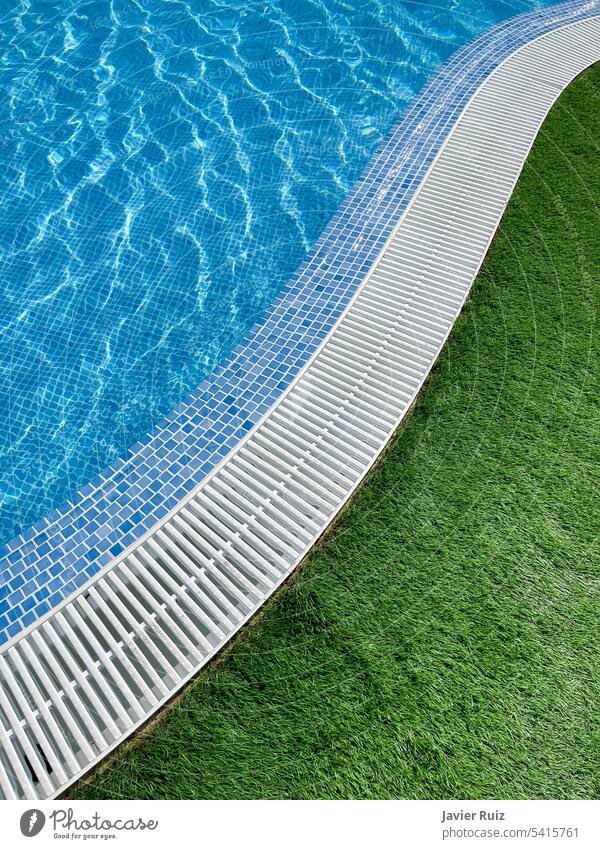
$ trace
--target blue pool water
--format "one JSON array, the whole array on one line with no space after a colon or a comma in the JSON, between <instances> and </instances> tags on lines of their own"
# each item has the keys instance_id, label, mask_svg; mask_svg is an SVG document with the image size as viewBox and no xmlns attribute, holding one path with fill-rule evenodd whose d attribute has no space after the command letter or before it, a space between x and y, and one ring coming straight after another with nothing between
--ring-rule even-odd
<instances>
[{"instance_id":1,"label":"blue pool water","mask_svg":"<svg viewBox=\"0 0 600 849\"><path fill-rule=\"evenodd\" d=\"M438 5L410 2L284 0L267 3L150 0L76 3L27 0L0 4L0 410L0 540L6 540L64 500L142 437L232 350L288 280L387 131L437 67L459 46L502 19L544 4L439 0Z\"/></svg>"}]
</instances>

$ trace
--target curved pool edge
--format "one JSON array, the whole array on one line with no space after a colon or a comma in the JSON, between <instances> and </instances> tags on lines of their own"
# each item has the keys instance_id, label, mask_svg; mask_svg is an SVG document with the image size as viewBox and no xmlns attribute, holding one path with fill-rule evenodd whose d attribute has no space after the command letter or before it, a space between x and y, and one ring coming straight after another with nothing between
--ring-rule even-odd
<instances>
[{"instance_id":1,"label":"curved pool edge","mask_svg":"<svg viewBox=\"0 0 600 849\"><path fill-rule=\"evenodd\" d=\"M3 649L0 659L3 693L1 706L10 728L0 730L0 789L19 798L47 798L61 792L150 716L208 661L290 574L361 482L408 410L437 357L466 298L538 130L549 108L574 76L600 58L600 15L540 35L495 67L471 97L428 168L427 175L387 237L383 250L319 349L278 402L217 469L153 530L110 563L110 567Z\"/></svg>"},{"instance_id":2,"label":"curved pool edge","mask_svg":"<svg viewBox=\"0 0 600 849\"><path fill-rule=\"evenodd\" d=\"M108 566L203 483L260 423L320 349L373 266L463 109L484 79L519 47L547 31L594 14L599 0L556 5L507 20L461 49L441 68L380 147L307 258L261 320L230 358L148 436L148 440L133 446L127 457L113 464L67 502L0 549L0 619L0 644L8 645Z\"/></svg>"}]
</instances>

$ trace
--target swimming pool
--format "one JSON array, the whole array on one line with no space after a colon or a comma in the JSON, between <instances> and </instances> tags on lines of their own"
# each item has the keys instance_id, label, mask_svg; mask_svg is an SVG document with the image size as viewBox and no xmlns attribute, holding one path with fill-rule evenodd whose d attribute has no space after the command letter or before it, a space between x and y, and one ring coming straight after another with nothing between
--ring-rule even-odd
<instances>
[{"instance_id":1,"label":"swimming pool","mask_svg":"<svg viewBox=\"0 0 600 849\"><path fill-rule=\"evenodd\" d=\"M123 456L230 354L290 278L390 127L433 72L460 45L498 21L541 4L527 3L291 2L246 4L202 2L164 4L154 1L136 4L40 2L2 12L0 44L0 193L0 399L6 422L0 434L0 541L6 541L65 500L110 463Z\"/></svg>"},{"instance_id":2,"label":"swimming pool","mask_svg":"<svg viewBox=\"0 0 600 849\"><path fill-rule=\"evenodd\" d=\"M568 82L600 57L600 0L573 1L519 16L494 27L453 54L421 92L377 150L305 258L258 321L226 359L153 430L66 502L6 545L0 558L0 680L3 738L0 747L0 797L52 798L138 727L215 655L288 577L354 491L412 405L462 307L542 120Z\"/></svg>"}]
</instances>

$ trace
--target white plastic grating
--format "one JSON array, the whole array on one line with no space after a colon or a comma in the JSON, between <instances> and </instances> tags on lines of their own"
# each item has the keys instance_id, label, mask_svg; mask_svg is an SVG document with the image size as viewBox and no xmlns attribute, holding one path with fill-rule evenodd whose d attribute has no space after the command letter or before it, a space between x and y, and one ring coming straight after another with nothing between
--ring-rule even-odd
<instances>
[{"instance_id":1,"label":"white plastic grating","mask_svg":"<svg viewBox=\"0 0 600 849\"><path fill-rule=\"evenodd\" d=\"M430 370L466 298L540 124L558 95L576 74L600 58L600 18L592 18L546 34L513 54L483 84L466 108L366 282L326 342L291 389L247 439L196 492L104 572L0 654L0 795L7 799L39 799L56 796L148 718L213 655L289 575L355 489L401 421Z\"/></svg>"}]
</instances>

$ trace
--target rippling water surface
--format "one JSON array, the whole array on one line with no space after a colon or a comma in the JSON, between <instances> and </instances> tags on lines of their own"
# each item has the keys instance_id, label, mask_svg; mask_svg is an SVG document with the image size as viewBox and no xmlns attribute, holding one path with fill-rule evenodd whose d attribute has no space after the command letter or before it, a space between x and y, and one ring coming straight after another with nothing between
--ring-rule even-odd
<instances>
[{"instance_id":1,"label":"rippling water surface","mask_svg":"<svg viewBox=\"0 0 600 849\"><path fill-rule=\"evenodd\" d=\"M64 500L151 429L232 350L288 280L382 138L433 72L456 48L496 22L540 4L470 0L432 4L379 0L282 0L278 2L119 0L82 3L27 0L0 4L0 348L0 540L5 540Z\"/></svg>"}]
</instances>

